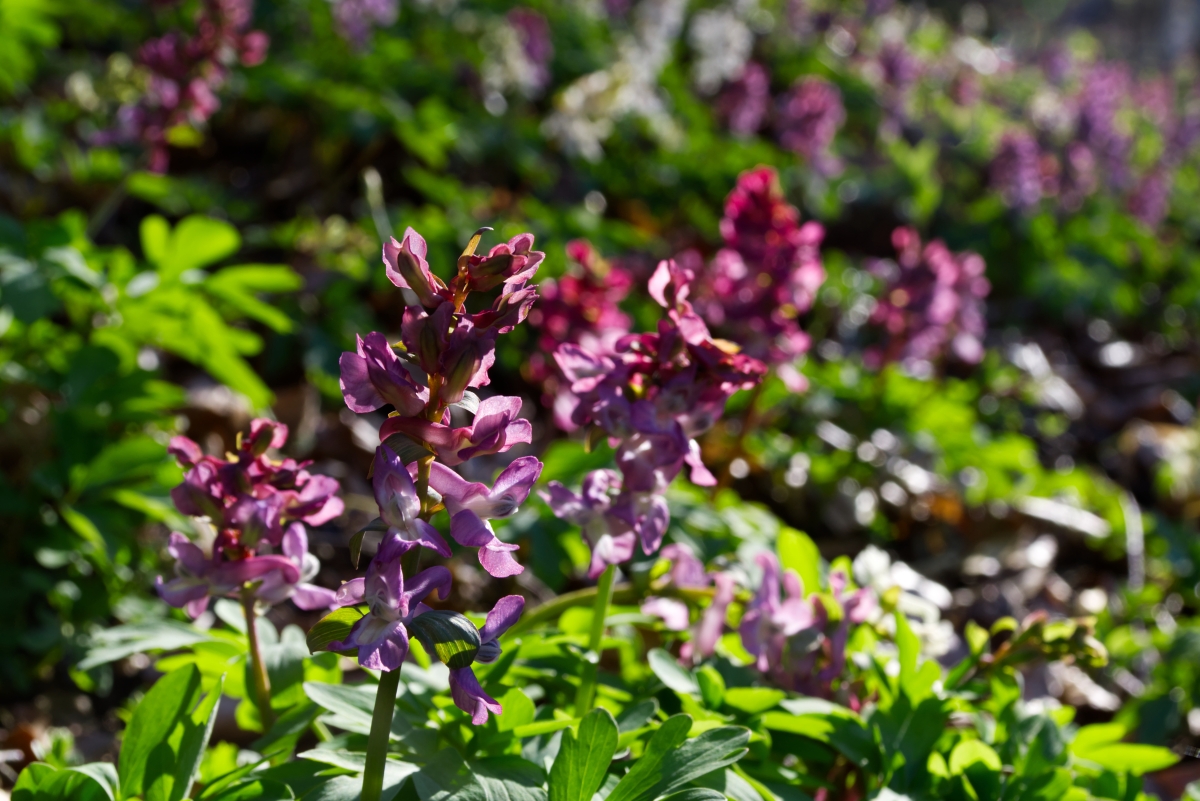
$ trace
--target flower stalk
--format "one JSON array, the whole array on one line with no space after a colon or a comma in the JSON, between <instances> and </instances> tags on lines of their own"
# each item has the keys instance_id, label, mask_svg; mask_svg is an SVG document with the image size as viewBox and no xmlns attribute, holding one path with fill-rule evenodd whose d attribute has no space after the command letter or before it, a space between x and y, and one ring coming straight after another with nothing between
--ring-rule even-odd
<instances>
[{"instance_id":1,"label":"flower stalk","mask_svg":"<svg viewBox=\"0 0 1200 801\"><path fill-rule=\"evenodd\" d=\"M581 717L591 710L596 687L600 653L608 610L612 599L616 566L610 564L604 570L599 579L596 591L589 640L589 659L586 663L582 680L576 698L575 717Z\"/></svg>"},{"instance_id":2,"label":"flower stalk","mask_svg":"<svg viewBox=\"0 0 1200 801\"><path fill-rule=\"evenodd\" d=\"M266 667L262 657L256 622L257 615L255 609L256 600L253 585L247 584L242 588L241 599L246 621L252 677L253 675L255 701L264 730L268 731L274 724L274 715L271 705L270 682Z\"/></svg>"},{"instance_id":3,"label":"flower stalk","mask_svg":"<svg viewBox=\"0 0 1200 801\"><path fill-rule=\"evenodd\" d=\"M368 740L361 795L362 801L377 801L381 798L389 738L399 685L400 669L381 672Z\"/></svg>"}]
</instances>

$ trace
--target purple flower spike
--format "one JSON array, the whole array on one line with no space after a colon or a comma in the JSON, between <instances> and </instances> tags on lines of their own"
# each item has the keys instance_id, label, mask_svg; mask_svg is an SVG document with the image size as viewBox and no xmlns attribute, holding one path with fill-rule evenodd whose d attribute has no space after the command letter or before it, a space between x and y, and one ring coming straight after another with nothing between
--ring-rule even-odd
<instances>
[{"instance_id":1,"label":"purple flower spike","mask_svg":"<svg viewBox=\"0 0 1200 801\"><path fill-rule=\"evenodd\" d=\"M352 628L345 640L329 643L328 648L335 651L357 648L359 664L364 668L389 671L400 667L408 651L408 634L406 625L412 618L428 609L421 602L435 590L441 599L448 595L451 579L448 568L438 566L422 571L406 585L399 559L412 545L395 536L389 536L383 543L368 568L366 576L346 583L336 594L339 605L366 603L370 609Z\"/></svg>"},{"instance_id":2,"label":"purple flower spike","mask_svg":"<svg viewBox=\"0 0 1200 801\"><path fill-rule=\"evenodd\" d=\"M487 722L488 713L503 714L502 706L482 689L471 666L451 670L449 678L452 696L457 707L471 715L473 725L482 725ZM510 595L500 599L488 615L484 626L480 631L481 646L475 658L476 663L490 663L499 658L502 651L496 640L519 619L524 606L524 599L520 596Z\"/></svg>"},{"instance_id":3,"label":"purple flower spike","mask_svg":"<svg viewBox=\"0 0 1200 801\"><path fill-rule=\"evenodd\" d=\"M377 449L374 465L373 486L375 498L380 510L380 517L388 526L388 534L393 535L404 541L422 545L447 558L451 555L450 549L435 528L426 521L419 518L421 503L410 475L398 457L386 445L380 445Z\"/></svg>"},{"instance_id":4,"label":"purple flower spike","mask_svg":"<svg viewBox=\"0 0 1200 801\"><path fill-rule=\"evenodd\" d=\"M339 382L347 405L353 412L364 413L373 411L389 403L402 415L416 415L422 411L428 400L428 389L417 385L382 333L372 332L365 338L357 337L357 352L344 352L339 360L341 374Z\"/></svg>"}]
</instances>

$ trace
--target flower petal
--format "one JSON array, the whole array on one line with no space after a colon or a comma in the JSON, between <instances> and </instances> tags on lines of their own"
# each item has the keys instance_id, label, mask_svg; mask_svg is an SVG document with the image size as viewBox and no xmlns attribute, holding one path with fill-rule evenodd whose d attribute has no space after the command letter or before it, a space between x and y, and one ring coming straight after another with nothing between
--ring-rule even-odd
<instances>
[{"instance_id":1,"label":"flower petal","mask_svg":"<svg viewBox=\"0 0 1200 801\"><path fill-rule=\"evenodd\" d=\"M500 598L488 614L484 625L480 630L481 643L494 641L516 623L522 613L525 603L525 599L517 595L510 595Z\"/></svg>"},{"instance_id":2,"label":"flower petal","mask_svg":"<svg viewBox=\"0 0 1200 801\"><path fill-rule=\"evenodd\" d=\"M452 696L456 706L471 716L473 725L482 725L487 722L489 710L495 714L501 714L503 710L502 706L483 691L471 667L465 667L451 670L449 678Z\"/></svg>"}]
</instances>

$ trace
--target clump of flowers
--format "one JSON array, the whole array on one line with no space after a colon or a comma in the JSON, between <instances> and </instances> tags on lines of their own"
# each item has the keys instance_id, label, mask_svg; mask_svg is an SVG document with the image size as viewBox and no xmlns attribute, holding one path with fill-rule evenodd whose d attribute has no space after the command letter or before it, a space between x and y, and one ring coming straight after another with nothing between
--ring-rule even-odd
<instances>
[{"instance_id":1,"label":"clump of flowers","mask_svg":"<svg viewBox=\"0 0 1200 801\"><path fill-rule=\"evenodd\" d=\"M749 136L759 131L769 111L770 103L770 76L766 69L756 62L747 62L738 77L731 81L722 89L717 98L715 107L718 115L725 123L731 132L739 136Z\"/></svg>"},{"instance_id":2,"label":"clump of flowers","mask_svg":"<svg viewBox=\"0 0 1200 801\"><path fill-rule=\"evenodd\" d=\"M841 171L840 163L830 152L832 141L846 118L840 90L827 80L816 76L806 76L797 80L791 90L780 99L777 111L777 122L781 145L802 156L814 170L825 175L834 175Z\"/></svg>"},{"instance_id":3,"label":"clump of flowers","mask_svg":"<svg viewBox=\"0 0 1200 801\"><path fill-rule=\"evenodd\" d=\"M530 312L529 321L540 332L537 351L531 355L525 371L529 379L543 385L545 404L567 410L567 415L555 415L559 425L569 430L574 427L569 418L573 400L550 356L561 343L574 343L590 352L607 355L612 353L617 340L630 330L630 319L618 306L633 285L632 275L619 265L604 259L590 243L584 240L573 240L565 246L569 264L567 272L557 279L545 279L539 285L541 297L537 307Z\"/></svg>"},{"instance_id":4,"label":"clump of flowers","mask_svg":"<svg viewBox=\"0 0 1200 801\"><path fill-rule=\"evenodd\" d=\"M807 385L793 363L809 349L812 340L800 327L798 318L810 309L825 276L819 250L824 234L823 226L812 220L801 224L799 211L785 201L775 170L766 166L743 173L727 199L720 229L725 245L701 273L695 306L703 318L722 336L738 343L747 354L774 367L792 391L802 391Z\"/></svg>"},{"instance_id":5,"label":"clump of flowers","mask_svg":"<svg viewBox=\"0 0 1200 801\"><path fill-rule=\"evenodd\" d=\"M756 558L763 575L759 588L742 618L739 629L743 646L755 659L755 667L782 687L809 695L831 697L834 681L843 674L846 663L845 652L851 624L860 624L868 620L877 607L877 600L873 592L866 588L851 591L848 577L838 570L830 573L827 592L806 594L799 576L790 570L782 572L775 554L763 553Z\"/></svg>"},{"instance_id":6,"label":"clump of flowers","mask_svg":"<svg viewBox=\"0 0 1200 801\"><path fill-rule=\"evenodd\" d=\"M1040 162L1041 154L1036 138L1026 132L1011 132L1004 135L990 168L992 185L999 189L1006 203L1013 208L1027 209L1037 205L1043 194Z\"/></svg>"},{"instance_id":7,"label":"clump of flowers","mask_svg":"<svg viewBox=\"0 0 1200 801\"><path fill-rule=\"evenodd\" d=\"M269 42L266 33L250 29L253 0L204 0L196 16L196 31L191 37L174 31L141 46L137 59L146 72L145 87L137 101L123 105L119 110L115 128L98 136L100 142L140 143L148 150L150 170L165 173L169 161L168 146L176 129L201 127L220 107L218 93L224 86L234 65L255 66L264 60Z\"/></svg>"},{"instance_id":8,"label":"clump of flowers","mask_svg":"<svg viewBox=\"0 0 1200 801\"><path fill-rule=\"evenodd\" d=\"M195 442L183 436L172 439L169 450L187 470L183 482L171 492L174 503L181 513L202 519L209 537L197 545L180 532L171 533L168 551L176 560L176 576L169 581L157 580L158 593L172 606L184 608L194 618L204 611L211 597L235 596L247 589L259 600L273 605L289 598L304 610L328 608L334 604L334 592L308 583L320 567L315 557L308 553L305 524L320 525L340 515L344 508L336 479L308 472L309 462L269 459L268 450L284 446L288 435L287 426L264 419L253 420L248 437L239 434L236 451L221 457L205 455Z\"/></svg>"},{"instance_id":9,"label":"clump of flowers","mask_svg":"<svg viewBox=\"0 0 1200 801\"><path fill-rule=\"evenodd\" d=\"M356 350L341 355L341 385L348 408L361 413L389 407L390 415L382 425L371 477L380 519L370 528L384 533L364 577L346 583L338 592L338 605L366 605L366 611L341 638L324 645L332 651L357 650L360 665L385 672L398 671L408 653L410 636L419 636L430 652L440 654L449 637L465 637L465 645L446 657L454 702L480 725L502 708L480 686L469 665L493 660L500 654L496 638L519 617L524 601L515 595L500 600L482 631L454 613L435 612L423 603L431 594L446 598L452 577L446 568L438 565L416 572L423 549L448 558L452 551L429 519L443 507L450 515L449 536L461 546L476 549L481 566L494 577L508 577L524 571L513 555L518 546L497 539L489 521L514 514L540 475L542 464L532 456L515 459L491 485L467 481L451 468L476 457L503 452L532 439L530 423L519 418L521 399L496 395L480 401L470 391L488 385L497 337L524 321L538 293L529 282L545 255L533 249L533 235L523 233L479 256L474 253L482 232L476 233L450 280L445 282L430 269L426 241L412 229L383 246L383 259L389 279L411 299L405 310L398 344L379 332L358 338ZM465 308L470 293L494 291L497 295L489 307L472 313ZM471 425L453 426L451 408L474 413Z\"/></svg>"},{"instance_id":10,"label":"clump of flowers","mask_svg":"<svg viewBox=\"0 0 1200 801\"><path fill-rule=\"evenodd\" d=\"M510 10L502 22L491 27L481 43L486 55L481 72L488 110L500 111L503 107L503 95L513 92L528 99L539 97L550 81L550 63L554 52L548 23L542 15L528 8L518 7Z\"/></svg>"},{"instance_id":11,"label":"clump of flowers","mask_svg":"<svg viewBox=\"0 0 1200 801\"><path fill-rule=\"evenodd\" d=\"M897 261L876 261L870 270L885 280L886 286L869 321L883 330L885 341L881 346L869 348L865 355L867 363L877 366L890 362L900 362L920 373L930 362L948 354L966 364L977 364L983 357L983 339L986 329L984 301L990 290L982 257L972 252L953 253L939 239L922 246L918 233L902 226L893 232L892 241L898 252Z\"/></svg>"},{"instance_id":12,"label":"clump of flowers","mask_svg":"<svg viewBox=\"0 0 1200 801\"><path fill-rule=\"evenodd\" d=\"M695 437L712 427L723 412L726 401L736 391L753 387L765 374L766 366L727 341L715 340L688 300L694 273L673 261L662 261L649 281L649 294L668 311L655 333L627 334L618 340L612 354L595 353L572 343L560 345L554 355L576 401L569 418L578 427L587 427L589 437L606 438L616 450L617 471L595 471L585 479L582 494L570 491L557 482L551 482L544 496L557 515L580 525L592 549L590 577L631 558L637 541L646 555L657 553L670 518L664 492L686 464L694 483L713 486L715 479L702 462Z\"/></svg>"},{"instance_id":13,"label":"clump of flowers","mask_svg":"<svg viewBox=\"0 0 1200 801\"><path fill-rule=\"evenodd\" d=\"M335 0L331 9L338 34L355 48L365 48L374 27L386 27L395 23L399 10L398 0Z\"/></svg>"}]
</instances>

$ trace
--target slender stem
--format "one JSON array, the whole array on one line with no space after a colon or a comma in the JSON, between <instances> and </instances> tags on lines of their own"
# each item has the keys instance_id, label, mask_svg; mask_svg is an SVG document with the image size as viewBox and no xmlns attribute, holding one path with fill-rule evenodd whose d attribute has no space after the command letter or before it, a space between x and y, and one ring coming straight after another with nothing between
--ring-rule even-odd
<instances>
[{"instance_id":1,"label":"slender stem","mask_svg":"<svg viewBox=\"0 0 1200 801\"><path fill-rule=\"evenodd\" d=\"M377 801L381 798L389 738L400 678L400 669L381 673L373 712L371 728L368 739L361 795L361 801Z\"/></svg>"},{"instance_id":2,"label":"slender stem","mask_svg":"<svg viewBox=\"0 0 1200 801\"><path fill-rule=\"evenodd\" d=\"M576 717L581 717L591 710L597 679L599 658L608 610L613 596L613 583L615 575L615 565L608 565L601 575L596 590L591 628L589 638L589 659L585 665L582 680L576 696Z\"/></svg>"},{"instance_id":3,"label":"slender stem","mask_svg":"<svg viewBox=\"0 0 1200 801\"><path fill-rule=\"evenodd\" d=\"M254 684L255 702L265 731L269 730L274 723L274 714L272 709L269 677L261 653L261 648L256 624L255 599L252 588L248 585L242 588L241 599L245 615L249 645L249 653Z\"/></svg>"}]
</instances>

